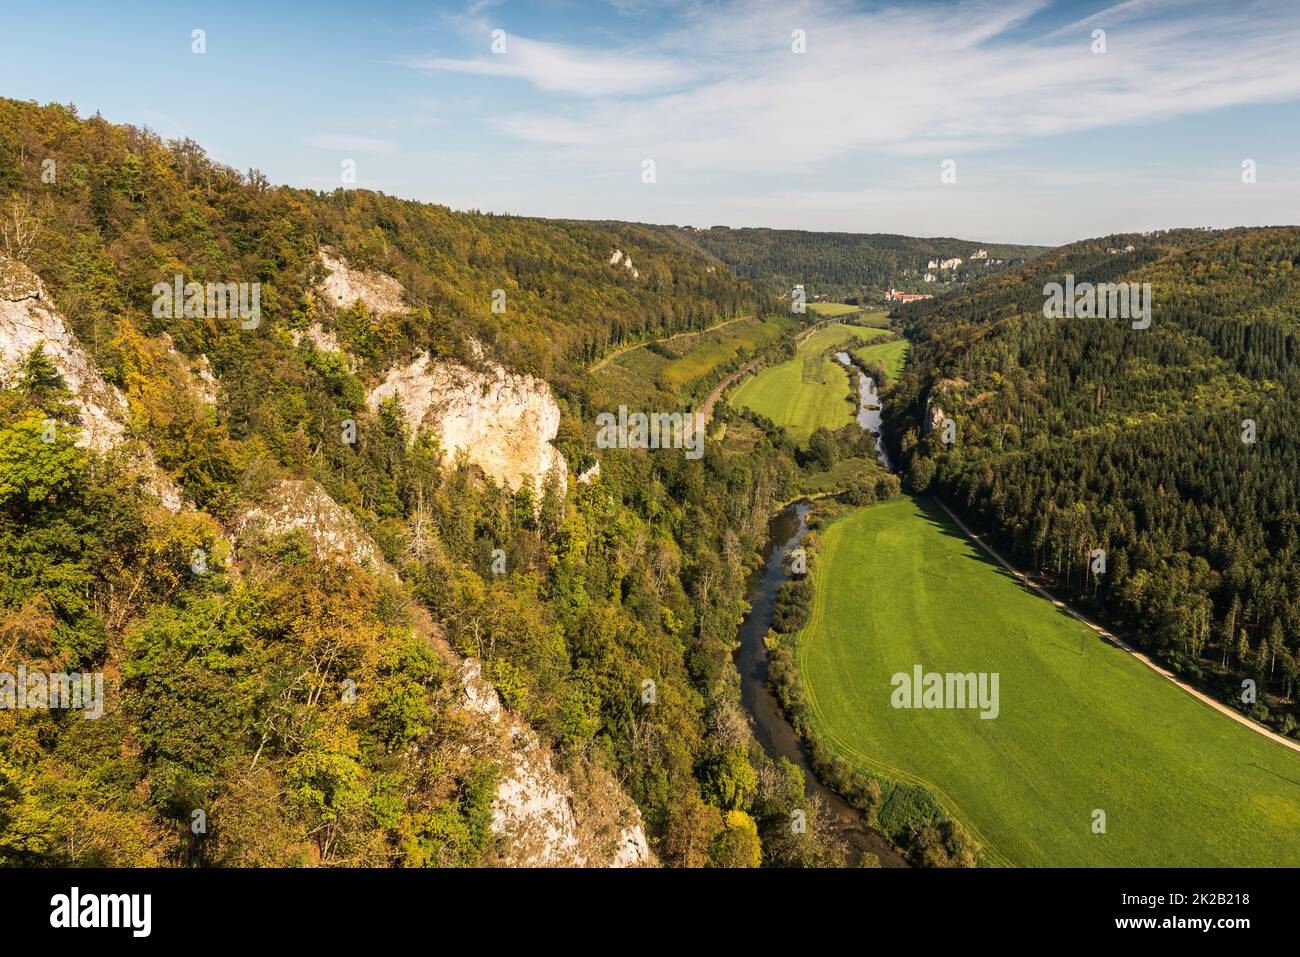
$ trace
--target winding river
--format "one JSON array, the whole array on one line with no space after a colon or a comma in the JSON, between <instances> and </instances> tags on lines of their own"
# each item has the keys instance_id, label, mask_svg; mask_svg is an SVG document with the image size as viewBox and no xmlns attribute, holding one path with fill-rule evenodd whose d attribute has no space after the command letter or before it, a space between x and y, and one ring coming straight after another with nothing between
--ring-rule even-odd
<instances>
[{"instance_id":1,"label":"winding river","mask_svg":"<svg viewBox=\"0 0 1300 957\"><path fill-rule=\"evenodd\" d=\"M770 757L788 759L803 771L807 796L820 798L833 818L843 839L854 852L852 859L865 851L876 855L882 867L904 867L908 866L882 835L870 828L861 814L817 779L809 760L805 743L786 719L768 682L768 661L764 638L771 626L778 591L788 578L784 558L790 550L797 547L808 530L806 519L811 506L805 500L786 507L771 521L762 567L754 573L749 593L750 609L740 627L735 661L740 675L743 705L753 720L755 737ZM879 397L871 378L859 372L860 411L857 419L860 425L878 435L880 427ZM882 464L890 465L883 449L877 454Z\"/></svg>"},{"instance_id":2,"label":"winding river","mask_svg":"<svg viewBox=\"0 0 1300 957\"><path fill-rule=\"evenodd\" d=\"M861 428L871 432L877 441L877 460L884 466L892 471L893 466L881 440L882 418L883 410L877 388L873 378L858 370L852 365L849 353L839 352L835 358L846 366L850 376L856 371L858 376L859 396L859 409L856 420Z\"/></svg>"}]
</instances>

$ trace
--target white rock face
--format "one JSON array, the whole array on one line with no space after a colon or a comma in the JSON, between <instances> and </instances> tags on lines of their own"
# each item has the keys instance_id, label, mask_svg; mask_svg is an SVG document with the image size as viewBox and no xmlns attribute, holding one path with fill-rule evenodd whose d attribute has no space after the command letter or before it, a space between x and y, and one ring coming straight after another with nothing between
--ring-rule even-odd
<instances>
[{"instance_id":1,"label":"white rock face","mask_svg":"<svg viewBox=\"0 0 1300 957\"><path fill-rule=\"evenodd\" d=\"M388 572L392 571L376 544L347 509L341 506L314 480L285 480L278 481L257 503L248 505L237 514L231 524L231 534L237 541L253 534L278 535L301 529L305 532L313 553L320 558L349 562Z\"/></svg>"},{"instance_id":2,"label":"white rock face","mask_svg":"<svg viewBox=\"0 0 1300 957\"><path fill-rule=\"evenodd\" d=\"M615 249L608 261L609 265L621 265L635 278L639 278L639 272L633 265L632 259L630 255L626 255L619 249Z\"/></svg>"},{"instance_id":3,"label":"white rock face","mask_svg":"<svg viewBox=\"0 0 1300 957\"><path fill-rule=\"evenodd\" d=\"M11 386L16 380L21 363L34 347L40 346L62 376L67 387L73 394L81 420L81 436L77 444L101 454L118 444L125 435L124 421L128 410L124 396L103 379L93 361L80 345L55 308L39 278L23 264L0 257L0 385Z\"/></svg>"},{"instance_id":4,"label":"white rock face","mask_svg":"<svg viewBox=\"0 0 1300 957\"><path fill-rule=\"evenodd\" d=\"M403 287L393 278L377 271L354 270L335 250L322 249L319 254L321 260L330 272L320 285L321 292L338 308L350 307L359 299L371 312L380 313L400 312L406 309Z\"/></svg>"},{"instance_id":5,"label":"white rock face","mask_svg":"<svg viewBox=\"0 0 1300 957\"><path fill-rule=\"evenodd\" d=\"M482 676L481 664L473 658L462 662L461 677L466 708L502 725L510 750L492 807L492 831L507 838L503 862L511 866L564 867L603 866L613 867L650 866L656 863L644 834L639 814L632 808L633 823L621 829L614 840L602 837L592 821L580 822L575 812L573 790L566 778L553 767L549 751L541 743L533 730L502 708L496 690Z\"/></svg>"},{"instance_id":6,"label":"white rock face","mask_svg":"<svg viewBox=\"0 0 1300 957\"><path fill-rule=\"evenodd\" d=\"M515 491L528 484L540 498L547 475L558 469L560 491L564 490L568 467L562 455L550 443L559 431L560 411L546 382L528 375L516 375L494 365L489 372L479 372L451 361L433 361L427 353L422 353L410 364L390 370L383 382L367 395L368 406L374 412L384 400L397 399L409 435L413 437L426 429L438 437L445 462L462 451L494 481Z\"/></svg>"},{"instance_id":7,"label":"white rock face","mask_svg":"<svg viewBox=\"0 0 1300 957\"><path fill-rule=\"evenodd\" d=\"M502 766L502 774L492 808L492 830L504 838L499 863L510 866L653 866L656 862L645 838L639 811L610 777L601 782L601 803L614 805L618 823L593 814L578 813L573 783L552 764L550 753L530 727L504 707L494 686L483 677L481 663L474 659L460 661L461 706L477 719L479 741L475 746ZM390 571L377 545L346 509L337 503L314 481L282 480L255 504L246 507L232 523L231 535L237 542L253 535L304 530L315 555L363 565L369 563ZM457 661L454 651L444 647L444 653Z\"/></svg>"},{"instance_id":8,"label":"white rock face","mask_svg":"<svg viewBox=\"0 0 1300 957\"><path fill-rule=\"evenodd\" d=\"M614 857L610 867L631 867L652 866L655 862L641 825L638 824L630 828L624 829L620 834Z\"/></svg>"},{"instance_id":9,"label":"white rock face","mask_svg":"<svg viewBox=\"0 0 1300 957\"><path fill-rule=\"evenodd\" d=\"M291 329L290 336L295 348L305 339L311 341L316 348L324 352L341 353L342 349L334 332L325 329L321 323L313 322L305 330Z\"/></svg>"},{"instance_id":10,"label":"white rock face","mask_svg":"<svg viewBox=\"0 0 1300 957\"><path fill-rule=\"evenodd\" d=\"M580 484L589 484L599 478L601 473L600 466L600 462L596 461L587 469L577 476L576 481Z\"/></svg>"},{"instance_id":11,"label":"white rock face","mask_svg":"<svg viewBox=\"0 0 1300 957\"><path fill-rule=\"evenodd\" d=\"M35 346L40 346L59 372L78 410L81 432L77 445L102 455L125 441L128 404L124 396L103 378L94 362L81 346L59 313L40 279L24 265L0 255L0 385L8 387L14 383L24 358ZM150 489L169 510L178 512L185 502L182 493L157 467L146 449L133 456L137 465L147 476Z\"/></svg>"}]
</instances>

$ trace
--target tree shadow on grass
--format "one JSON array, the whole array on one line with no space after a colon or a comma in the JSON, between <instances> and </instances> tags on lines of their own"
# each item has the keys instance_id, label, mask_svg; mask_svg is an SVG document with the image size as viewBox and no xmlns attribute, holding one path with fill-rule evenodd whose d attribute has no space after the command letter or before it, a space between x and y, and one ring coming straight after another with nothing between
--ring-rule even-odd
<instances>
[{"instance_id":1,"label":"tree shadow on grass","mask_svg":"<svg viewBox=\"0 0 1300 957\"><path fill-rule=\"evenodd\" d=\"M1015 584L1031 596L1052 606L1057 614L1067 619L1076 627L1086 632L1077 642L1048 639L1047 644L1077 656L1085 656L1088 632L1101 639L1089 626L1077 618L1065 607L1056 605L1039 593L1030 588L1028 582L1015 574L994 558L981 546L980 542L973 541L952 520L931 495L912 497L931 525L945 536L959 541L967 546L967 551L956 556L956 560L975 560ZM947 569L935 571L923 569L924 574L942 579L947 579ZM1032 634L1027 640L1034 641Z\"/></svg>"}]
</instances>

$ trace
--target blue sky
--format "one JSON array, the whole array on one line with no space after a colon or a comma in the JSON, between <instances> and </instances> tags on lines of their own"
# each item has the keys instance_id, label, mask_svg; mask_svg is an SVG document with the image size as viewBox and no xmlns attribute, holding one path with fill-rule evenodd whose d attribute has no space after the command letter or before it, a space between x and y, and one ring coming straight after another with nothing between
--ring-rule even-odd
<instances>
[{"instance_id":1,"label":"blue sky","mask_svg":"<svg viewBox=\"0 0 1300 957\"><path fill-rule=\"evenodd\" d=\"M1296 223L1300 206L1300 3L1295 0L1101 0L919 0L893 3L621 0L421 3L316 1L311 3L8 4L0 96L75 104L81 112L197 140L214 158L241 169L258 167L274 181L327 190L340 184L341 162L355 160L358 186L451 206L531 215L898 233L1054 244L1111 232L1179 226ZM1240 165L1254 159L1258 181L1244 185ZM194 29L205 30L207 53L191 52ZM956 183L940 181L946 159L956 161ZM505 52L492 52L493 30L505 30ZM795 30L804 31L806 53L791 50ZM655 162L655 183L641 181L646 159ZM1094 30L1105 30L1105 53L1094 52Z\"/></svg>"}]
</instances>

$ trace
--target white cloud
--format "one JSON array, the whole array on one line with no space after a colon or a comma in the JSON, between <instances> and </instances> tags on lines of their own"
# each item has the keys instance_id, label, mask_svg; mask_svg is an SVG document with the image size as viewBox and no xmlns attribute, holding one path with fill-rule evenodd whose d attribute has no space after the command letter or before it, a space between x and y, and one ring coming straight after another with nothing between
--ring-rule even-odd
<instances>
[{"instance_id":1,"label":"white cloud","mask_svg":"<svg viewBox=\"0 0 1300 957\"><path fill-rule=\"evenodd\" d=\"M1291 0L1243 1L1230 10L1201 8L1196 17L1146 15L1164 5L1129 0L1037 40L1020 39L1017 28L1049 7L1048 0L980 0L859 10L831 0L808 0L797 5L737 1L687 8L651 48L625 49L566 46L510 35L507 55L470 60L425 60L420 67L524 80L545 93L564 94L528 111L503 111L489 122L509 135L554 148L576 162L601 167L655 158L661 182L677 174L737 171L786 172L832 157L874 153L941 157L1020 143L1064 133L1119 127L1242 104L1300 98L1300 72L1293 68L1300 42L1300 11ZM1109 32L1108 53L1093 54L1084 25L1122 21ZM807 31L807 54L792 54L789 37L795 27Z\"/></svg>"},{"instance_id":2,"label":"white cloud","mask_svg":"<svg viewBox=\"0 0 1300 957\"><path fill-rule=\"evenodd\" d=\"M657 92L685 85L698 76L698 71L684 59L642 55L632 51L608 51L570 46L506 34L505 52L472 59L432 58L410 60L410 65L426 71L448 71L482 76L525 80L542 91L596 98ZM491 32L485 29L483 34L486 38Z\"/></svg>"}]
</instances>

